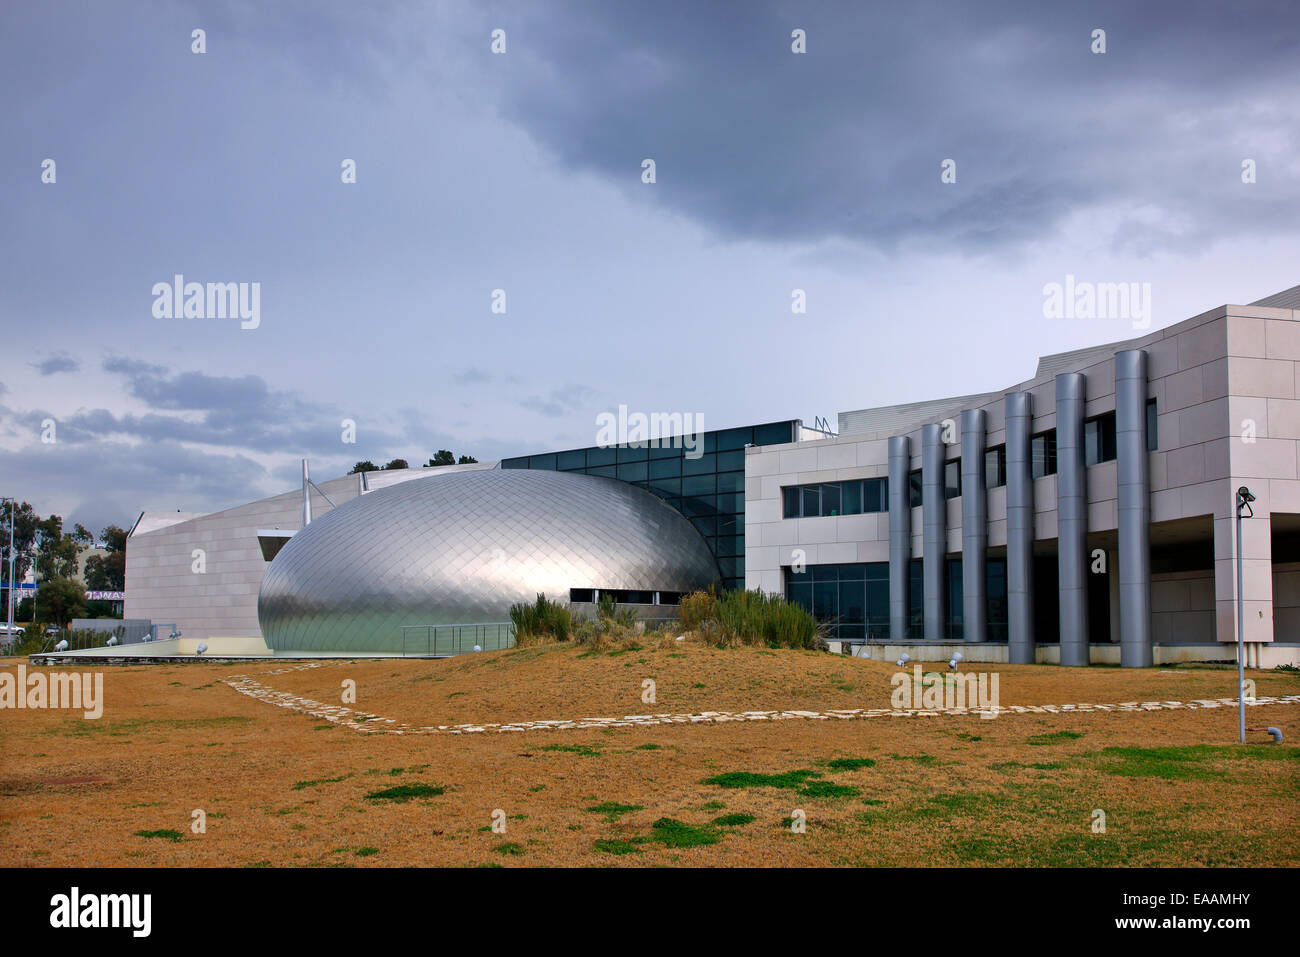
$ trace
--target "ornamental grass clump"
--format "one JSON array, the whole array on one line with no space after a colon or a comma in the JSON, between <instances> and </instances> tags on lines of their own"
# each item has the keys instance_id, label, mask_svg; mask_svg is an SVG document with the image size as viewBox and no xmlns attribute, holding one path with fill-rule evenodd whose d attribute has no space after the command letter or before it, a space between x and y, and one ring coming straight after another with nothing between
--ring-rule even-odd
<instances>
[{"instance_id":1,"label":"ornamental grass clump","mask_svg":"<svg viewBox=\"0 0 1300 957\"><path fill-rule=\"evenodd\" d=\"M570 607L547 599L544 593L538 593L535 603L516 603L510 607L510 617L515 629L517 646L543 641L568 641L573 625Z\"/></svg>"}]
</instances>

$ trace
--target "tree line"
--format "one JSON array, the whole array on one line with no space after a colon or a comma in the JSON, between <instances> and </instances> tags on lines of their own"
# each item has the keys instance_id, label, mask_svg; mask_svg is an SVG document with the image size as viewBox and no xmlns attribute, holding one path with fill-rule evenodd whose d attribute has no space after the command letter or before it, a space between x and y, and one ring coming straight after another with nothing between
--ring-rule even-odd
<instances>
[{"instance_id":1,"label":"tree line","mask_svg":"<svg viewBox=\"0 0 1300 957\"><path fill-rule=\"evenodd\" d=\"M425 468L461 464L475 464L479 461L472 456L462 455L458 458L451 450L441 449L421 467ZM358 461L348 474L383 470L406 469L410 468L407 460L402 458L394 458L385 465L381 467L368 460Z\"/></svg>"},{"instance_id":2,"label":"tree line","mask_svg":"<svg viewBox=\"0 0 1300 957\"><path fill-rule=\"evenodd\" d=\"M62 516L52 514L43 519L27 501L13 508L13 579L21 583L31 570L39 587L39 597L25 596L17 604L14 620L50 622L63 628L73 618L86 616L91 605L86 598L86 591L120 591L124 589L127 531L115 525L105 527L98 536L107 554L88 556L82 568L81 555L95 544L95 537L83 524L75 523L71 529L65 529ZM7 589L9 578L11 511L6 506L0 513L0 577ZM0 604L0 619L7 618L7 604ZM85 585L78 577L79 568Z\"/></svg>"}]
</instances>

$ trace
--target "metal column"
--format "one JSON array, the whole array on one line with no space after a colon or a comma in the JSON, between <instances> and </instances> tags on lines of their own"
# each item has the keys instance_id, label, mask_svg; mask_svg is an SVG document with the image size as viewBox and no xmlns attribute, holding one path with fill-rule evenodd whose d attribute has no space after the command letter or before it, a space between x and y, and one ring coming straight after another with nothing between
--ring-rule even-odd
<instances>
[{"instance_id":1,"label":"metal column","mask_svg":"<svg viewBox=\"0 0 1300 957\"><path fill-rule=\"evenodd\" d=\"M987 503L984 467L987 416L984 410L963 410L961 417L961 480L963 615L964 640L968 642L983 642L987 640L986 563L987 557Z\"/></svg>"},{"instance_id":2,"label":"metal column","mask_svg":"<svg viewBox=\"0 0 1300 957\"><path fill-rule=\"evenodd\" d=\"M905 435L890 437L888 445L889 465L889 561L890 637L894 640L903 640L909 637L910 605L911 544L910 465L911 460L910 439Z\"/></svg>"},{"instance_id":3,"label":"metal column","mask_svg":"<svg viewBox=\"0 0 1300 957\"><path fill-rule=\"evenodd\" d=\"M1117 352L1115 359L1116 405L1116 439L1118 494L1119 577L1121 662L1123 667L1150 667L1153 663L1150 609L1150 513L1149 464L1146 434L1147 354L1142 349Z\"/></svg>"},{"instance_id":4,"label":"metal column","mask_svg":"<svg viewBox=\"0 0 1300 957\"><path fill-rule=\"evenodd\" d=\"M944 496L945 449L939 424L926 424L922 428L923 578L924 639L941 639L946 637L945 603L946 581L946 500Z\"/></svg>"},{"instance_id":5,"label":"metal column","mask_svg":"<svg viewBox=\"0 0 1300 957\"><path fill-rule=\"evenodd\" d=\"M1032 419L1032 393L1007 393L1004 401L1006 437L1006 494L1008 625L1009 663L1030 664L1035 662L1033 578L1035 523L1033 503L1033 483L1031 453Z\"/></svg>"},{"instance_id":6,"label":"metal column","mask_svg":"<svg viewBox=\"0 0 1300 957\"><path fill-rule=\"evenodd\" d=\"M1068 666L1089 665L1088 607L1087 602L1087 504L1083 424L1086 390L1085 376L1080 373L1063 373L1056 376L1057 496L1059 604L1060 620L1060 664Z\"/></svg>"}]
</instances>

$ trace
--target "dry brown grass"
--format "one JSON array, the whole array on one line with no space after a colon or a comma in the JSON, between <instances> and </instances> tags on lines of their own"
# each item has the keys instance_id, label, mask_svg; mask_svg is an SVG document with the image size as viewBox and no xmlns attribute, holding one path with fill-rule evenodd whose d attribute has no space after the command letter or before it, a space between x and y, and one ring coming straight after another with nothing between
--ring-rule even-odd
<instances>
[{"instance_id":1,"label":"dry brown grass","mask_svg":"<svg viewBox=\"0 0 1300 957\"><path fill-rule=\"evenodd\" d=\"M802 865L1099 864L1103 865L1300 864L1300 840L1295 827L1300 705L1264 705L1249 711L1251 725L1279 725L1289 743L1236 750L1234 710L900 718L429 736L365 735L237 694L221 678L270 671L272 666L203 664L105 669L106 708L99 722L58 710L0 712L0 861L20 865L606 865ZM341 662L257 679L277 689L337 704L343 678L357 681L359 708L418 725L711 710L886 707L894 666L809 652L713 648L669 641L601 651L549 646L443 660ZM1001 666L1003 705L1191 699L1232 695L1236 673L1219 669L1122 670ZM805 781L849 785L857 793L830 797L771 787L723 788L703 780L728 772L782 773L801 769L820 775ZM672 847L646 840L661 817L699 826L718 839L708 846ZM397 803L366 798L389 787L417 784L443 788L442 793ZM1300 693L1300 676L1257 672L1260 695ZM808 833L796 836L782 823L796 807L807 813ZM754 821L733 827L710 824L728 813L753 815ZM207 834L189 833L194 808L208 812ZM505 835L485 831L496 808L508 815ZM641 704L641 681L657 681L657 703ZM1106 810L1107 833L1090 832L1092 809ZM872 758L870 767L831 768L838 758ZM179 842L136 835L165 828L183 833ZM588 811L609 802L636 807L622 814ZM1115 746L1173 752L1107 752Z\"/></svg>"}]
</instances>

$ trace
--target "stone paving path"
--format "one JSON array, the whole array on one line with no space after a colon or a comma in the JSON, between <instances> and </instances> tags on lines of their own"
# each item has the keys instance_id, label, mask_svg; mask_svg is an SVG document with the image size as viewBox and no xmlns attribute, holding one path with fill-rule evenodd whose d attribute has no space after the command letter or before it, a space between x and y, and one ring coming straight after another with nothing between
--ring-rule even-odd
<instances>
[{"instance_id":1,"label":"stone paving path","mask_svg":"<svg viewBox=\"0 0 1300 957\"><path fill-rule=\"evenodd\" d=\"M246 675L235 675L222 680L237 692L270 704L331 722L365 734L467 734L625 727L643 727L676 724L710 724L797 719L814 720L843 720L885 717L922 717L944 715L979 715L982 719L1017 714L1067 714L1081 712L1133 712L1179 710L1204 710L1237 705L1237 698L1199 699L1187 702L1153 701L1110 704L1069 704L1030 706L999 706L983 709L856 709L817 711L803 710L724 712L707 711L691 714L651 714L474 724L413 726L376 714L338 705L332 705L276 690ZM1266 696L1247 701L1248 706L1300 703L1300 694L1275 697ZM320 667L323 663L313 663L262 673L258 677Z\"/></svg>"}]
</instances>

